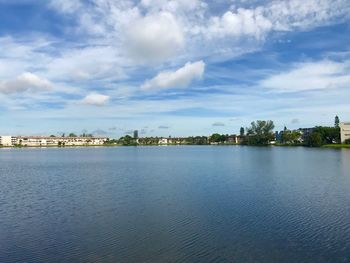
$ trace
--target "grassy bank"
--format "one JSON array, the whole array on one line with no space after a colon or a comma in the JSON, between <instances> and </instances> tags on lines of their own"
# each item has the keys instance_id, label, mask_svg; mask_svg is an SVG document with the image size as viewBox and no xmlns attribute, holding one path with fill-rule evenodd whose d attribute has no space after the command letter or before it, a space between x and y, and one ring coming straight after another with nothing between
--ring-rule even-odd
<instances>
[{"instance_id":1,"label":"grassy bank","mask_svg":"<svg viewBox=\"0 0 350 263\"><path fill-rule=\"evenodd\" d=\"M350 144L326 144L328 145L324 145L321 147L328 148L334 148L338 149L342 148L346 148L350 149Z\"/></svg>"}]
</instances>

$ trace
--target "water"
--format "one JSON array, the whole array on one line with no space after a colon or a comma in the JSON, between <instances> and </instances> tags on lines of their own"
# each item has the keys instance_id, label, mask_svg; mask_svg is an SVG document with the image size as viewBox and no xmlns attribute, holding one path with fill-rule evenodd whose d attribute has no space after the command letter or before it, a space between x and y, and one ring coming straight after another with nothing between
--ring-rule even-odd
<instances>
[{"instance_id":1,"label":"water","mask_svg":"<svg viewBox=\"0 0 350 263\"><path fill-rule=\"evenodd\" d=\"M0 149L0 262L229 262L298 262L350 262L350 150L313 149L276 147L272 148L203 146L189 147L145 147L38 149Z\"/></svg>"}]
</instances>

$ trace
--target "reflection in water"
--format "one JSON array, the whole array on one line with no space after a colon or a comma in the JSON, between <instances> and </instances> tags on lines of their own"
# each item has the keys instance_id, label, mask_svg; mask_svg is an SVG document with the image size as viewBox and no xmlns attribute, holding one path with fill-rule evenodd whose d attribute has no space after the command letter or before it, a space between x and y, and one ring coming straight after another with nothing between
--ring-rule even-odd
<instances>
[{"instance_id":1,"label":"reflection in water","mask_svg":"<svg viewBox=\"0 0 350 263\"><path fill-rule=\"evenodd\" d=\"M213 262L350 262L350 150L339 150L275 147L270 148L203 146L199 147L142 147L51 149L22 149L0 150L0 262Z\"/></svg>"}]
</instances>

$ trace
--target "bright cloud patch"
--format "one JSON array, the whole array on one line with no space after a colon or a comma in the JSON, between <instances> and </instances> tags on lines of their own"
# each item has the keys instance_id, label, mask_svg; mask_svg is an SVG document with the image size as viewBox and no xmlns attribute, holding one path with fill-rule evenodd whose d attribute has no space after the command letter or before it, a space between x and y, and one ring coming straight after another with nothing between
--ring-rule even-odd
<instances>
[{"instance_id":1,"label":"bright cloud patch","mask_svg":"<svg viewBox=\"0 0 350 263\"><path fill-rule=\"evenodd\" d=\"M260 84L264 87L284 92L289 92L309 90L323 89L338 88L347 85L350 81L350 62L344 62L344 63L329 61L322 61L320 62L299 64L293 69L287 72L272 76L262 81Z\"/></svg>"},{"instance_id":2,"label":"bright cloud patch","mask_svg":"<svg viewBox=\"0 0 350 263\"><path fill-rule=\"evenodd\" d=\"M108 96L96 93L92 93L88 95L80 102L83 104L88 105L101 106L106 105L109 101L110 97Z\"/></svg>"},{"instance_id":3,"label":"bright cloud patch","mask_svg":"<svg viewBox=\"0 0 350 263\"><path fill-rule=\"evenodd\" d=\"M136 61L147 62L156 62L161 61L170 57L177 53L184 45L184 36L181 28L173 15L167 12L163 12L156 15L150 15L139 19L131 24L128 29L127 38L127 48L130 54Z\"/></svg>"},{"instance_id":4,"label":"bright cloud patch","mask_svg":"<svg viewBox=\"0 0 350 263\"><path fill-rule=\"evenodd\" d=\"M205 63L202 61L192 63L188 63L183 67L175 71L165 71L158 74L157 76L150 80L148 80L142 85L142 89L147 90L155 90L172 88L181 87L185 87L189 85L192 81L197 79L201 79L204 73L205 67Z\"/></svg>"},{"instance_id":5,"label":"bright cloud patch","mask_svg":"<svg viewBox=\"0 0 350 263\"><path fill-rule=\"evenodd\" d=\"M17 77L16 79L2 82L0 82L0 93L8 94L19 93L27 91L42 91L49 90L52 86L50 82L47 79L41 78L38 76L29 72L25 72Z\"/></svg>"},{"instance_id":6,"label":"bright cloud patch","mask_svg":"<svg viewBox=\"0 0 350 263\"><path fill-rule=\"evenodd\" d=\"M226 12L221 18L216 17L212 18L211 23L208 30L210 36L213 37L222 36L220 37L229 36L239 37L242 36L251 36L260 39L268 32L272 29L272 24L263 14L263 8L251 9L247 9L239 8L236 13L230 11Z\"/></svg>"}]
</instances>

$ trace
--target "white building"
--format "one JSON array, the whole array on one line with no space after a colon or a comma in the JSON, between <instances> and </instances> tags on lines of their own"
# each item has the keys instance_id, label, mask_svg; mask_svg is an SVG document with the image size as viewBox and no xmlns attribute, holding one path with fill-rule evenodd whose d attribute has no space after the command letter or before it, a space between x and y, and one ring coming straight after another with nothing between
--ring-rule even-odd
<instances>
[{"instance_id":1,"label":"white building","mask_svg":"<svg viewBox=\"0 0 350 263\"><path fill-rule=\"evenodd\" d=\"M16 144L17 140L17 138L12 136L0 136L0 146L14 146Z\"/></svg>"},{"instance_id":2,"label":"white building","mask_svg":"<svg viewBox=\"0 0 350 263\"><path fill-rule=\"evenodd\" d=\"M160 138L158 144L161 145L167 145L169 142L167 138Z\"/></svg>"},{"instance_id":3,"label":"white building","mask_svg":"<svg viewBox=\"0 0 350 263\"><path fill-rule=\"evenodd\" d=\"M9 147L17 145L38 147L43 146L73 146L96 145L103 145L109 139L105 137L55 137L33 136L20 136L16 137L12 136L0 136L0 146L5 146Z\"/></svg>"},{"instance_id":4,"label":"white building","mask_svg":"<svg viewBox=\"0 0 350 263\"><path fill-rule=\"evenodd\" d=\"M341 139L341 143L343 143L346 141L344 140L350 139L350 122L346 122L348 123L340 123L340 131Z\"/></svg>"},{"instance_id":5,"label":"white building","mask_svg":"<svg viewBox=\"0 0 350 263\"><path fill-rule=\"evenodd\" d=\"M109 139L105 137L53 137L31 136L20 136L22 137L17 137L17 143L18 145L27 146L74 146L95 145L102 145Z\"/></svg>"}]
</instances>

